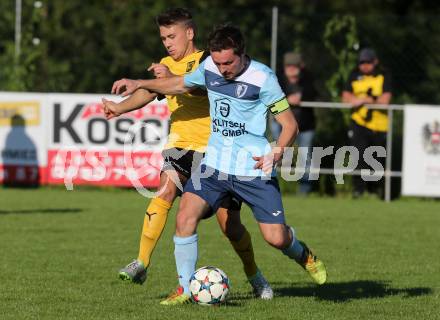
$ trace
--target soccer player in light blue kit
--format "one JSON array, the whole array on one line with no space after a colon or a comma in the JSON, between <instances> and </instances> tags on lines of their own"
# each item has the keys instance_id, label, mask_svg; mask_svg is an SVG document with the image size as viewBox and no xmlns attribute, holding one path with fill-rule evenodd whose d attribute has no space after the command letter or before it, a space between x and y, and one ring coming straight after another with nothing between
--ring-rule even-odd
<instances>
[{"instance_id":1,"label":"soccer player in light blue kit","mask_svg":"<svg viewBox=\"0 0 440 320\"><path fill-rule=\"evenodd\" d=\"M140 87L164 94L178 94L199 87L206 88L209 97L212 126L206 154L202 165L186 184L177 215L176 230L174 238L176 263L180 286L177 291L160 303L166 305L175 305L190 302L189 280L196 267L198 248L197 226L200 219L210 212L215 212L224 199L231 194L249 205L258 223L263 236L268 243L299 264L305 269L316 283L323 284L327 278L325 266L304 243L296 239L294 229L286 224L283 205L274 167L281 159L284 149L292 143L298 132L296 120L272 70L266 66L249 58L245 53L244 39L239 29L229 25L223 25L216 28L209 37L208 46L211 55L193 72L184 76L151 80L137 80L123 79L114 83L113 91L128 95ZM283 128L275 147L271 147L265 135L268 110L272 113Z\"/></svg>"}]
</instances>

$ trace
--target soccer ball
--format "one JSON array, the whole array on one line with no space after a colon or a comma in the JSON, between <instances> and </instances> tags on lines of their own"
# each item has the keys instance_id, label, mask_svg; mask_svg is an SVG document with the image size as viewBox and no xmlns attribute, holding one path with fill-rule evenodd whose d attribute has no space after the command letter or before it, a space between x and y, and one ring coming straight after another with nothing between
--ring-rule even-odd
<instances>
[{"instance_id":1,"label":"soccer ball","mask_svg":"<svg viewBox=\"0 0 440 320\"><path fill-rule=\"evenodd\" d=\"M203 305L216 305L224 302L229 291L229 280L225 273L220 269L210 266L206 266L198 269L193 273L190 279L190 291L192 300L197 303Z\"/></svg>"}]
</instances>

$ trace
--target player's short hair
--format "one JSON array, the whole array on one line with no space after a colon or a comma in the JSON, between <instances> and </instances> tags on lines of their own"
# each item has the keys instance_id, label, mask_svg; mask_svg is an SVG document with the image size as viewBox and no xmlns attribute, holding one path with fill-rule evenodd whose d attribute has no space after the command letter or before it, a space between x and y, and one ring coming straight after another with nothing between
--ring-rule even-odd
<instances>
[{"instance_id":1,"label":"player's short hair","mask_svg":"<svg viewBox=\"0 0 440 320\"><path fill-rule=\"evenodd\" d=\"M196 26L193 20L192 15L188 9L184 8L172 8L167 10L156 16L156 23L159 27L162 26L167 26L174 25L178 23L184 23L187 27L192 28L196 32Z\"/></svg>"},{"instance_id":2,"label":"player's short hair","mask_svg":"<svg viewBox=\"0 0 440 320\"><path fill-rule=\"evenodd\" d=\"M241 30L237 27L228 23L216 26L209 36L208 41L208 51L219 51L229 49L233 49L234 53L238 55L244 54L245 50L245 41Z\"/></svg>"}]
</instances>

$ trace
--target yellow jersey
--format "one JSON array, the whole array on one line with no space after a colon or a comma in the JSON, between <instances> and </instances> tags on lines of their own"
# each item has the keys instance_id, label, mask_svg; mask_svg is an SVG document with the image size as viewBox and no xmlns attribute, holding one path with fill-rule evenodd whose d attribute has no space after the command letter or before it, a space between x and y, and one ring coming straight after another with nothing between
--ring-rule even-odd
<instances>
[{"instance_id":1,"label":"yellow jersey","mask_svg":"<svg viewBox=\"0 0 440 320\"><path fill-rule=\"evenodd\" d=\"M359 71L355 71L350 76L350 78L345 88L345 90L353 93L356 97L363 98L367 96L378 97L387 92L391 92L391 82L389 74L377 71L370 75L362 75ZM354 110L351 117L354 122L369 129L374 131L385 132L388 130L388 118L386 110L381 110L367 109L364 105Z\"/></svg>"},{"instance_id":2,"label":"yellow jersey","mask_svg":"<svg viewBox=\"0 0 440 320\"><path fill-rule=\"evenodd\" d=\"M171 114L170 119L170 132L166 149L173 148L179 148L193 150L201 152L205 151L210 133L209 101L206 91L200 89L192 92L176 95L166 95L168 106ZM189 55L178 61L173 60L170 56L163 58L160 62L168 67L171 73L180 76L193 72L199 65L204 53L202 50Z\"/></svg>"}]
</instances>

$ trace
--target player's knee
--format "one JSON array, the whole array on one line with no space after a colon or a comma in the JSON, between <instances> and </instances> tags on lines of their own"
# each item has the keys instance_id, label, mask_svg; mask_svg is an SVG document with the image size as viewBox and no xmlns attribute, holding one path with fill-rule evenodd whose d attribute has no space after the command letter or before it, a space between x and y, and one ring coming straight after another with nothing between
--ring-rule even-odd
<instances>
[{"instance_id":1,"label":"player's knee","mask_svg":"<svg viewBox=\"0 0 440 320\"><path fill-rule=\"evenodd\" d=\"M179 211L179 212L176 218L176 234L180 236L185 236L188 234L190 235L196 230L198 221L197 217L195 217L187 212L183 210L184 211Z\"/></svg>"},{"instance_id":2,"label":"player's knee","mask_svg":"<svg viewBox=\"0 0 440 320\"><path fill-rule=\"evenodd\" d=\"M285 234L281 233L274 233L270 234L265 234L264 237L267 243L274 247L278 249L282 249L286 247L288 244L288 239Z\"/></svg>"},{"instance_id":3,"label":"player's knee","mask_svg":"<svg viewBox=\"0 0 440 320\"><path fill-rule=\"evenodd\" d=\"M177 188L174 184L170 183L165 186L164 187L158 197L168 202L172 203L178 195L179 190Z\"/></svg>"}]
</instances>

